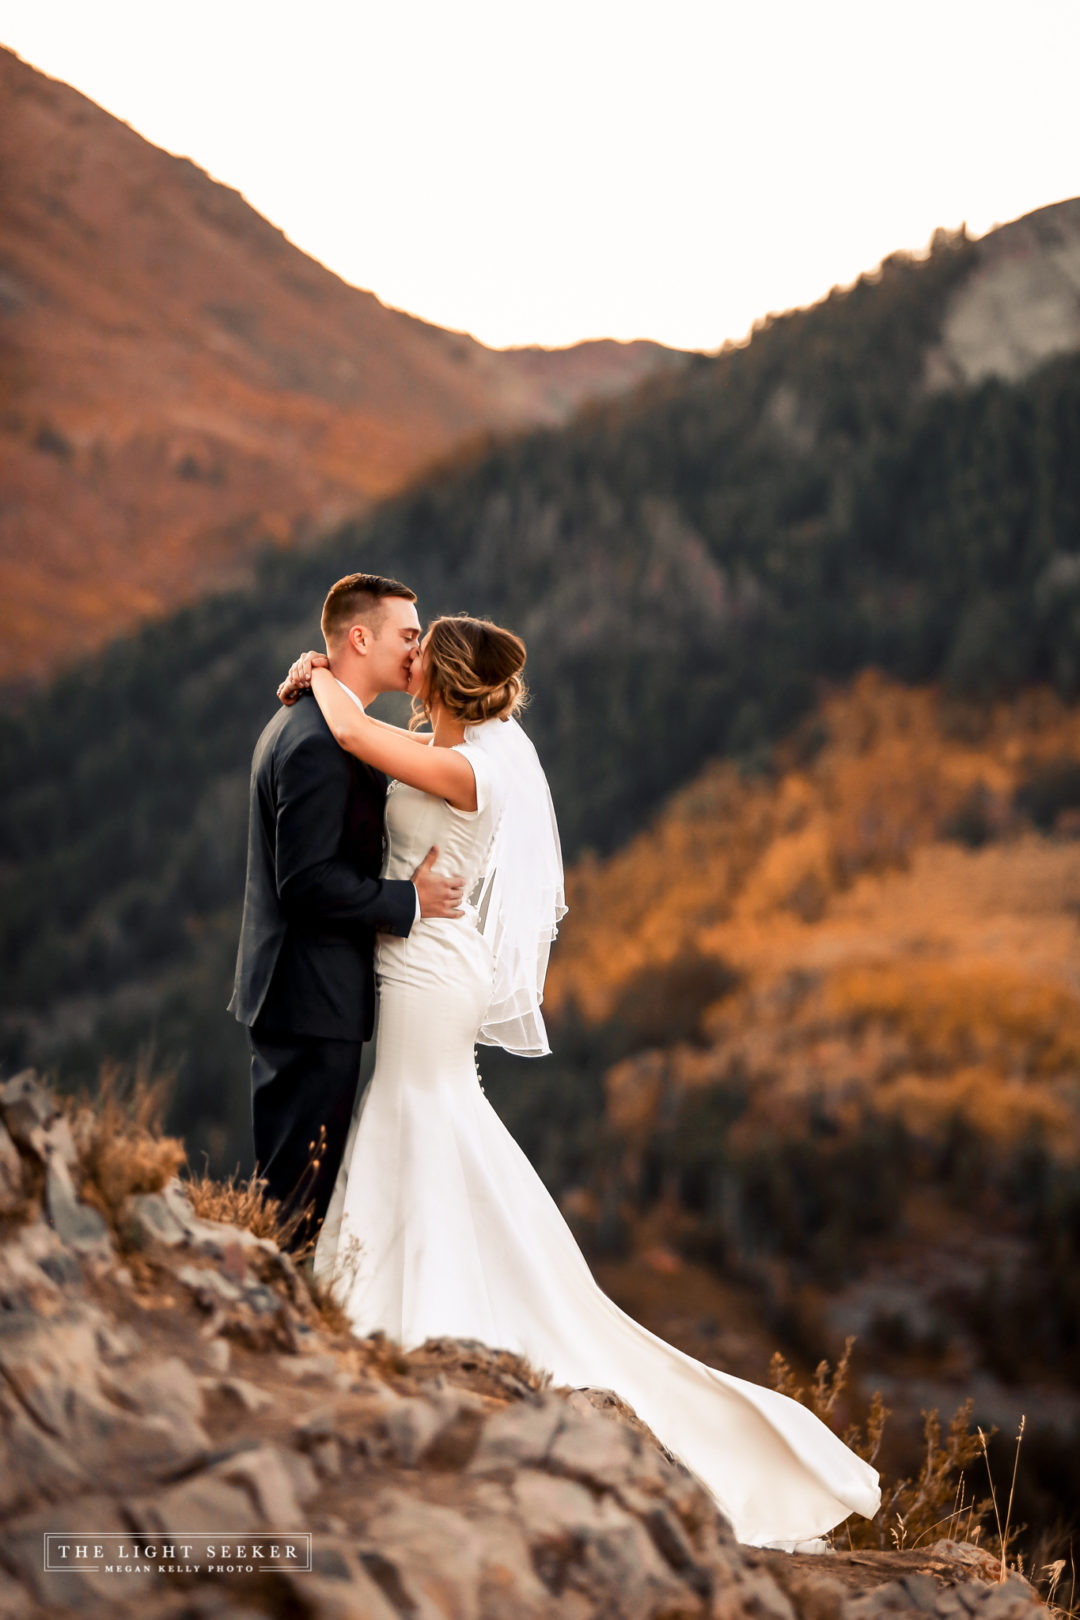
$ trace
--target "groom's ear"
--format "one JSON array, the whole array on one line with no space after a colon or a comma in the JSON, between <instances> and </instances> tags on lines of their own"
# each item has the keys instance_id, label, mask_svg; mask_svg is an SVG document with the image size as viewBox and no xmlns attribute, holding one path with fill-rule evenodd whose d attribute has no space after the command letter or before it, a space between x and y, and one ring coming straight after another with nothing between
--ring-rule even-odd
<instances>
[{"instance_id":1,"label":"groom's ear","mask_svg":"<svg viewBox=\"0 0 1080 1620\"><path fill-rule=\"evenodd\" d=\"M371 633L368 627L361 623L356 623L350 627L347 637L347 641L353 651L362 656L366 656L370 649L371 641Z\"/></svg>"}]
</instances>

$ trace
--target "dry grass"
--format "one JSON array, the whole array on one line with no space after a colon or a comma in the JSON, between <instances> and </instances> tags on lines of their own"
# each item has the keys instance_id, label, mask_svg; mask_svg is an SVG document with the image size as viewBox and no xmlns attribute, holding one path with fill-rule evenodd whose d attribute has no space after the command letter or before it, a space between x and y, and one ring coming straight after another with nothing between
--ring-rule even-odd
<instances>
[{"instance_id":1,"label":"dry grass","mask_svg":"<svg viewBox=\"0 0 1080 1620\"><path fill-rule=\"evenodd\" d=\"M133 1194L159 1192L186 1162L184 1142L163 1133L161 1119L172 1076L168 1074L153 1076L147 1059L140 1059L132 1075L111 1063L102 1069L97 1093L91 1097L85 1093L64 1103L78 1153L82 1196L101 1210L121 1239L120 1211L126 1199Z\"/></svg>"},{"instance_id":2,"label":"dry grass","mask_svg":"<svg viewBox=\"0 0 1080 1620\"><path fill-rule=\"evenodd\" d=\"M1032 1558L1029 1579L1040 1588L1053 1620L1080 1620L1080 1575L1073 1547L1073 1531L1059 1527L1043 1534L1036 1544Z\"/></svg>"},{"instance_id":3,"label":"dry grass","mask_svg":"<svg viewBox=\"0 0 1080 1620\"><path fill-rule=\"evenodd\" d=\"M280 1201L268 1195L265 1181L254 1173L244 1180L235 1172L229 1179L217 1180L204 1171L198 1178L191 1177L185 1181L185 1188L195 1213L201 1217L242 1227L290 1252L304 1282L322 1325L332 1335L352 1335L352 1326L333 1289L313 1276L312 1263L318 1234L310 1235L302 1242L294 1241L306 1225L306 1213L303 1208L284 1215ZM347 1246L336 1267L340 1276L350 1277L360 1258L359 1246L354 1243ZM312 1156L314 1163L326 1140L324 1132ZM400 1371L397 1352L389 1352L393 1369Z\"/></svg>"},{"instance_id":4,"label":"dry grass","mask_svg":"<svg viewBox=\"0 0 1080 1620\"><path fill-rule=\"evenodd\" d=\"M132 1073L112 1064L103 1069L96 1095L81 1094L64 1103L78 1152L82 1196L107 1216L120 1248L128 1249L130 1242L122 1216L123 1203L133 1194L158 1192L188 1165L183 1142L164 1133L162 1120L172 1079L170 1074L153 1075L149 1059L141 1058ZM184 1191L198 1217L240 1227L290 1252L324 1327L333 1334L351 1334L351 1324L330 1292L314 1279L309 1268L316 1240L294 1243L307 1218L304 1209L283 1215L280 1202L267 1193L265 1181L260 1176L215 1178L206 1173L184 1177Z\"/></svg>"},{"instance_id":5,"label":"dry grass","mask_svg":"<svg viewBox=\"0 0 1080 1620\"><path fill-rule=\"evenodd\" d=\"M201 1218L230 1224L246 1229L257 1237L270 1240L284 1249L302 1224L302 1211L283 1218L280 1201L267 1194L265 1180L254 1173L245 1180L236 1172L225 1180L214 1179L205 1171L198 1177L185 1177L184 1189L195 1213ZM309 1244L293 1257L302 1259L313 1245Z\"/></svg>"},{"instance_id":6,"label":"dry grass","mask_svg":"<svg viewBox=\"0 0 1080 1620\"><path fill-rule=\"evenodd\" d=\"M352 1324L340 1302L340 1295L348 1292L362 1257L362 1245L354 1236L339 1241L334 1258L335 1281L326 1284L315 1276L311 1267L305 1267L304 1275L314 1304L325 1327L332 1333L351 1335L353 1331ZM395 1345L390 1355L396 1369L402 1355ZM313 1243L305 1253L313 1254Z\"/></svg>"},{"instance_id":7,"label":"dry grass","mask_svg":"<svg viewBox=\"0 0 1080 1620\"><path fill-rule=\"evenodd\" d=\"M916 1477L881 1482L882 1505L875 1519L849 1518L838 1533L850 1549L879 1548L912 1549L931 1539L979 1540L996 1508L991 1479L991 1496L980 1500L968 1495L967 1472L979 1456L985 1456L985 1438L981 1429L972 1430L973 1402L969 1399L954 1415L943 1437L938 1411L923 1412L924 1450L922 1465ZM834 1371L826 1360L819 1363L810 1387L799 1386L789 1365L779 1351L773 1356L771 1368L773 1388L809 1407L834 1430L839 1397L848 1386L854 1337L850 1335ZM845 1442L871 1465L877 1461L889 1413L879 1392L873 1393L864 1425L849 1425L841 1435ZM1003 1533L999 1527L999 1552L1003 1571L1011 1538L1008 1512Z\"/></svg>"}]
</instances>

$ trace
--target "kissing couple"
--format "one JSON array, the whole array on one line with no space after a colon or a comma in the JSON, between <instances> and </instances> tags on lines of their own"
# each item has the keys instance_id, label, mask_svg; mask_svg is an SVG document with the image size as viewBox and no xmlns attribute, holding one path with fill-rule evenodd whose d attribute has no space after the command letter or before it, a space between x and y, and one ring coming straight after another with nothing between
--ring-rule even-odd
<instances>
[{"instance_id":1,"label":"kissing couple","mask_svg":"<svg viewBox=\"0 0 1080 1620\"><path fill-rule=\"evenodd\" d=\"M285 1213L303 1214L294 1247L315 1237L313 1268L361 1336L381 1330L407 1350L440 1336L472 1338L518 1353L561 1385L613 1388L708 1488L741 1542L786 1547L812 1542L854 1511L872 1518L881 1503L877 1474L808 1409L788 1397L697 1361L637 1323L601 1291L555 1201L484 1095L475 1058L478 1043L534 1058L550 1052L541 1007L549 951L565 909L561 848L549 787L535 749L516 718L525 701L525 644L510 631L466 615L436 618L422 636L414 593L396 580L357 572L332 586L321 613L326 654L304 653L277 690L282 706L257 741L252 764L246 889L231 1012L249 1030L254 1138L258 1169ZM380 691L410 691L415 715L410 731L378 721L365 711ZM374 1074L357 1100L361 1049L374 1030L377 985L378 1019Z\"/></svg>"}]
</instances>

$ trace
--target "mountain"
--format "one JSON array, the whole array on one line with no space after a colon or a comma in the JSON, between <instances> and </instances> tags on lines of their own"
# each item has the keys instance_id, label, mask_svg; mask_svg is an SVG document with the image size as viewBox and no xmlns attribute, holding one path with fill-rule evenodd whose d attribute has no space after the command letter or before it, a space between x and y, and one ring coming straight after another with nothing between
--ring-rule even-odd
<instances>
[{"instance_id":1,"label":"mountain","mask_svg":"<svg viewBox=\"0 0 1080 1620\"><path fill-rule=\"evenodd\" d=\"M249 578L249 561L260 545L297 543L408 481L429 464L476 437L564 419L585 399L627 388L676 355L652 343L594 342L559 351L498 351L385 307L306 256L234 192L185 159L167 155L75 91L0 49L0 471L6 492L0 515L0 671L7 680L45 675L146 618L158 617L209 589ZM63 635L57 635L56 611L63 598Z\"/></svg>"},{"instance_id":2,"label":"mountain","mask_svg":"<svg viewBox=\"0 0 1080 1620\"><path fill-rule=\"evenodd\" d=\"M152 1041L161 1059L180 1062L175 1127L226 1165L248 1152L243 1038L223 1014L237 935L249 753L292 656L317 642L318 608L330 580L361 564L405 576L419 592L422 614L468 608L514 625L529 644L530 728L549 772L568 859L613 851L710 758L726 756L751 773L818 702L823 686L846 684L871 664L908 683L935 682L973 708L1040 683L1069 703L1080 697L1080 356L1065 351L1018 379L928 387L927 361L990 247L941 234L926 258L895 255L849 290L763 325L746 346L694 360L629 397L592 407L567 427L540 429L463 460L304 549L265 553L254 586L205 599L123 641L27 700L0 734L0 772L10 787L0 814L0 1054L9 1061L56 1065L72 1081Z\"/></svg>"}]
</instances>

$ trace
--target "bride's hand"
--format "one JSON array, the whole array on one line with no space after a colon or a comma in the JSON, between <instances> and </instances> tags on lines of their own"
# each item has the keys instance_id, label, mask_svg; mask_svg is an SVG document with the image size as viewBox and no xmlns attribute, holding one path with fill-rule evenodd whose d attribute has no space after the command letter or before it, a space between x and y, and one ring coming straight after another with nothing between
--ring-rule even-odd
<instances>
[{"instance_id":1,"label":"bride's hand","mask_svg":"<svg viewBox=\"0 0 1080 1620\"><path fill-rule=\"evenodd\" d=\"M307 651L291 664L287 678L278 686L277 695L282 703L288 706L295 702L302 691L310 687L312 670L317 667L330 667L330 661L325 655L316 651Z\"/></svg>"}]
</instances>

